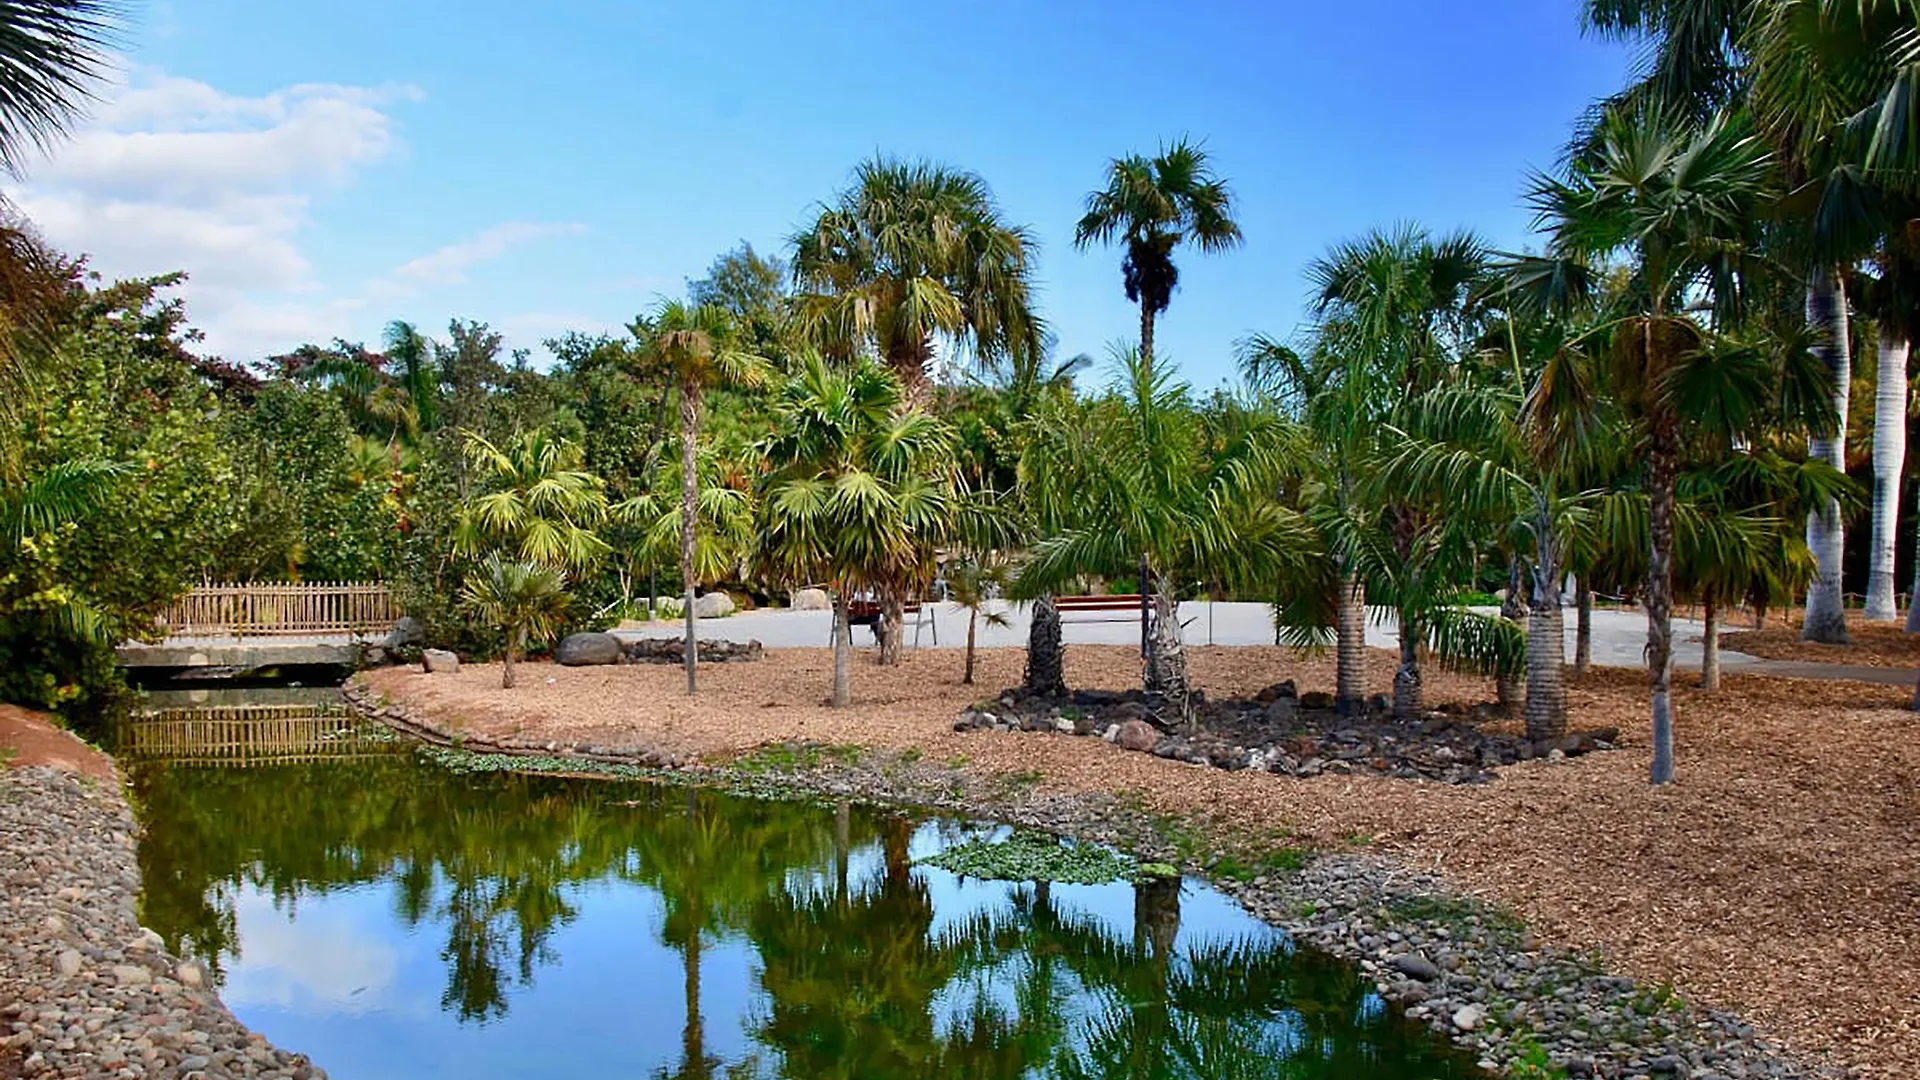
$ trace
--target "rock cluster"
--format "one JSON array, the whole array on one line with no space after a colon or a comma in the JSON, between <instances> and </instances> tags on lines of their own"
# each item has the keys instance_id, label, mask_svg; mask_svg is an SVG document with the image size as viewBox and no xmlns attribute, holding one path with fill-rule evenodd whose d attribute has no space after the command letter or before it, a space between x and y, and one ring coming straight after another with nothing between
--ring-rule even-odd
<instances>
[{"instance_id":1,"label":"rock cluster","mask_svg":"<svg viewBox=\"0 0 1920 1080\"><path fill-rule=\"evenodd\" d=\"M697 659L699 663L718 663L758 661L764 657L764 648L757 639L744 642L721 640L702 640L697 642ZM685 654L684 641L678 638L642 638L629 643L625 650L626 661L636 663L683 663Z\"/></svg>"},{"instance_id":2,"label":"rock cluster","mask_svg":"<svg viewBox=\"0 0 1920 1080\"><path fill-rule=\"evenodd\" d=\"M1302 777L1368 771L1398 777L1471 784L1493 779L1493 768L1537 757L1560 758L1611 748L1619 732L1609 728L1536 743L1516 735L1481 730L1480 723L1494 716L1491 705L1469 710L1451 707L1429 712L1417 725L1395 722L1387 695L1374 695L1361 715L1339 716L1330 695L1320 692L1299 693L1291 680L1266 688L1253 698L1209 702L1199 690L1194 694L1198 728L1186 731L1163 702L1141 691L1080 690L1064 698L1024 696L1013 691L964 711L954 724L954 730L1017 730L1100 736L1123 747L1171 759L1232 770L1252 769Z\"/></svg>"},{"instance_id":3,"label":"rock cluster","mask_svg":"<svg viewBox=\"0 0 1920 1080\"><path fill-rule=\"evenodd\" d=\"M203 1078L253 1077L294 1080L325 1077L306 1057L274 1048L239 1023L217 998L205 969L169 954L159 936L139 926L133 908L139 885L130 812L118 793L89 780L47 768L0 770L0 958L0 1077Z\"/></svg>"}]
</instances>

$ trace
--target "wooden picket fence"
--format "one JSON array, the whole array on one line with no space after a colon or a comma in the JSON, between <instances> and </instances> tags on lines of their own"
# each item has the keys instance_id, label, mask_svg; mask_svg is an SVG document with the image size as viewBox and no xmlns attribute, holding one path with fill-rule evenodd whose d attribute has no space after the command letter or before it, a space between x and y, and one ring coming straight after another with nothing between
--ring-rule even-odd
<instances>
[{"instance_id":1,"label":"wooden picket fence","mask_svg":"<svg viewBox=\"0 0 1920 1080\"><path fill-rule=\"evenodd\" d=\"M396 742L387 730L359 719L340 704L297 704L170 707L126 719L119 725L116 741L119 754L128 758L190 764L237 765L345 760L393 753Z\"/></svg>"},{"instance_id":2,"label":"wooden picket fence","mask_svg":"<svg viewBox=\"0 0 1920 1080\"><path fill-rule=\"evenodd\" d=\"M170 605L160 617L162 629L170 637L221 636L235 637L334 633L385 634L400 614L386 585L375 582L275 582L271 583L209 584L196 587Z\"/></svg>"}]
</instances>

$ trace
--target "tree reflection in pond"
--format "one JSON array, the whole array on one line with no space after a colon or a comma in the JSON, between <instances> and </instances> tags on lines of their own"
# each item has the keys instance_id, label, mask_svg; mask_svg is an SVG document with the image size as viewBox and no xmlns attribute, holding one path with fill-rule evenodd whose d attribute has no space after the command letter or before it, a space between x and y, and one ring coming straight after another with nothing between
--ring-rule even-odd
<instances>
[{"instance_id":1,"label":"tree reflection in pond","mask_svg":"<svg viewBox=\"0 0 1920 1080\"><path fill-rule=\"evenodd\" d=\"M268 962L246 952L261 925L245 904L270 905L298 942L330 908L368 909L354 932L395 943L422 940L417 967L438 969L439 1007L410 1011L399 990L345 1012L302 999L234 1003L243 1021L310 1054L340 1076L420 1074L407 1044L461 1076L520 1075L488 1033L538 1045L544 1067L693 1078L1158 1077L1372 1077L1431 1080L1474 1075L1468 1060L1386 1009L1354 968L1301 951L1199 887L1172 882L1105 886L969 883L912 862L952 831L865 809L743 799L703 790L503 775L456 776L398 754L390 760L243 770L139 768L131 775L142 813L143 922L226 978ZM678 1020L678 1037L638 1037L651 1016ZM358 1049L378 1029L384 1050L373 1058Z\"/></svg>"}]
</instances>

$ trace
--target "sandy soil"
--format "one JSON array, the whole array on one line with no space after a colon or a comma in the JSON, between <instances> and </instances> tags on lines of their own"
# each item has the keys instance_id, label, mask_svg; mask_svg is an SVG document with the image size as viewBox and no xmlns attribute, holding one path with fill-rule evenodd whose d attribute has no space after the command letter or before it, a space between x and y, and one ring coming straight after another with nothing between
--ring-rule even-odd
<instances>
[{"instance_id":1,"label":"sandy soil","mask_svg":"<svg viewBox=\"0 0 1920 1080\"><path fill-rule=\"evenodd\" d=\"M109 783L117 783L117 777L111 757L87 744L72 733L58 727L44 714L0 703L0 763L16 767L43 765L90 776Z\"/></svg>"},{"instance_id":2,"label":"sandy soil","mask_svg":"<svg viewBox=\"0 0 1920 1080\"><path fill-rule=\"evenodd\" d=\"M1848 619L1851 645L1830 645L1800 641L1800 618L1796 614L1783 625L1775 625L1761 631L1746 630L1722 632L1722 648L1770 659L1815 662L1865 666L1910 668L1920 666L1920 634L1910 635L1904 631L1904 621L1892 623L1868 622L1852 612Z\"/></svg>"},{"instance_id":3,"label":"sandy soil","mask_svg":"<svg viewBox=\"0 0 1920 1080\"><path fill-rule=\"evenodd\" d=\"M1016 649L983 653L978 686L961 686L957 651L923 650L893 670L856 660L854 709L826 709L827 651L785 650L756 663L703 668L700 697L686 698L677 667L523 668L521 689L501 691L498 666L469 666L451 677L395 668L371 674L373 687L475 734L652 748L688 757L725 758L769 742L799 739L905 750L989 772L1042 774L1044 784L1068 791L1134 792L1149 805L1248 830L1284 829L1314 845L1370 844L1447 873L1465 889L1512 907L1547 939L1600 951L1611 968L1741 1012L1805 1056L1825 1055L1877 1077L1905 1076L1920 1053L1920 931L1913 914L1920 899L1920 725L1904 688L1730 675L1719 694L1676 689L1678 784L1650 789L1644 675L1600 669L1572 687L1575 727L1620 725L1623 749L1559 763L1540 761L1507 768L1493 785L1466 787L1359 776L1304 780L1170 763L1083 737L950 730L960 708L1018 680L1022 656ZM1193 676L1211 695L1242 694L1289 676L1306 689L1332 689L1331 659L1302 659L1282 649L1193 648ZM1128 648L1072 647L1067 672L1073 685L1121 688L1138 676L1138 658ZM1482 679L1430 674L1429 702L1489 700L1491 687ZM1393 659L1383 651L1371 657L1370 681L1388 689Z\"/></svg>"}]
</instances>

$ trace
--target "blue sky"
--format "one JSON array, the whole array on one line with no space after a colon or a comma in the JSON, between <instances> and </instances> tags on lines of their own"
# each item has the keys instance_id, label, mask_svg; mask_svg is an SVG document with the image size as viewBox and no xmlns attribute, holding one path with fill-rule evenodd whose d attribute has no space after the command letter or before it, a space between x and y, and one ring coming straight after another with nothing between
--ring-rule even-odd
<instances>
[{"instance_id":1,"label":"blue sky","mask_svg":"<svg viewBox=\"0 0 1920 1080\"><path fill-rule=\"evenodd\" d=\"M311 339L374 338L387 319L407 318L440 333L451 315L490 321L523 347L564 329L614 330L743 239L772 251L875 151L933 158L981 173L1012 218L1040 236L1041 300L1066 352L1096 352L1136 332L1137 315L1121 293L1116 251L1072 249L1072 223L1107 159L1184 134L1203 140L1237 195L1247 245L1222 257L1188 256L1158 347L1204 386L1230 372L1232 342L1252 329L1287 334L1304 318L1304 264L1334 241L1399 221L1478 229L1504 247L1526 243L1529 221L1518 201L1527 168L1550 166L1580 108L1623 83L1631 58L1625 47L1581 38L1576 0L1350 0L1346 3L683 3L331 2L323 4L177 0L149 5L130 34L121 74L90 126L9 192L59 245L88 252L110 276L188 269L190 306L213 351L246 360Z\"/></svg>"}]
</instances>

